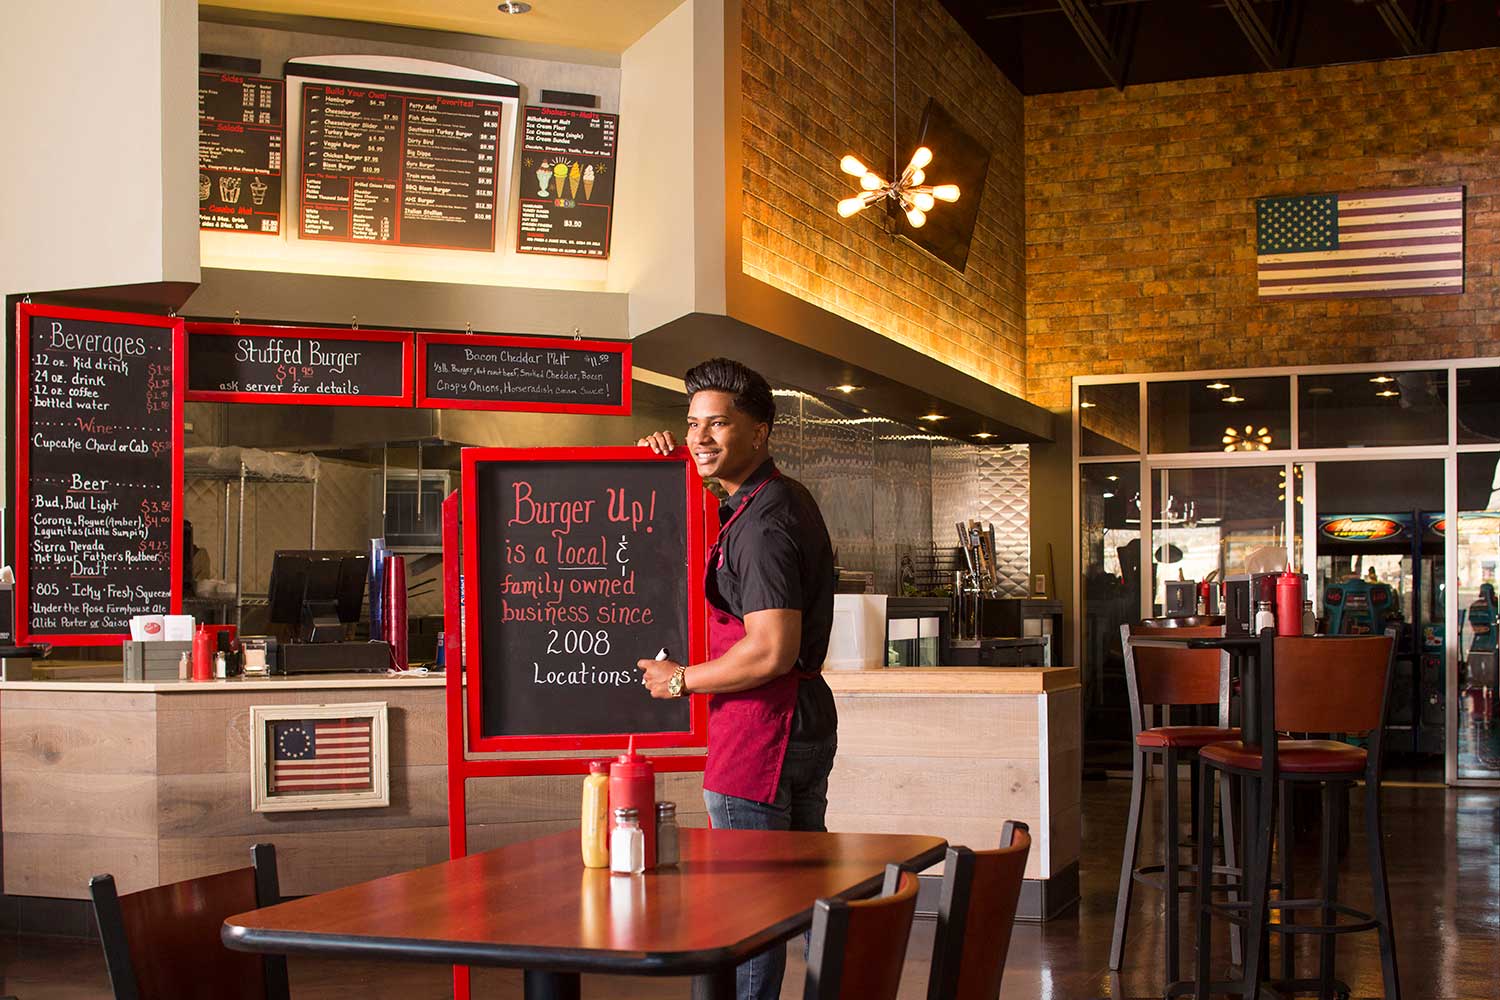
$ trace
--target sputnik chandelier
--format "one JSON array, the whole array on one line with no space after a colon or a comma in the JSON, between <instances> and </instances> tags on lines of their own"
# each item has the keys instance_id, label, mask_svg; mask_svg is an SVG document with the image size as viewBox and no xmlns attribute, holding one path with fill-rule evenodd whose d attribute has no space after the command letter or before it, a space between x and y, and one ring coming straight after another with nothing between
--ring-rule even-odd
<instances>
[{"instance_id":1,"label":"sputnik chandelier","mask_svg":"<svg viewBox=\"0 0 1500 1000\"><path fill-rule=\"evenodd\" d=\"M844 172L859 179L863 193L839 201L837 208L839 216L847 218L885 198L897 203L912 227L919 228L926 224L926 213L933 208L937 199L950 203L958 200L960 193L957 184L925 185L924 168L932 161L932 151L924 145L915 151L908 165L897 180L889 183L867 167L853 155L845 155L839 164Z\"/></svg>"},{"instance_id":2,"label":"sputnik chandelier","mask_svg":"<svg viewBox=\"0 0 1500 1000\"><path fill-rule=\"evenodd\" d=\"M862 193L839 201L836 209L841 217L848 218L866 208L885 200L895 202L914 229L925 225L927 212L933 209L936 201L955 202L961 196L957 184L925 185L925 169L934 158L931 149L922 145L913 154L906 168L894 182L888 182L852 155L845 155L839 164L843 172L859 179ZM892 170L898 161L897 144L897 0L892 0Z\"/></svg>"}]
</instances>

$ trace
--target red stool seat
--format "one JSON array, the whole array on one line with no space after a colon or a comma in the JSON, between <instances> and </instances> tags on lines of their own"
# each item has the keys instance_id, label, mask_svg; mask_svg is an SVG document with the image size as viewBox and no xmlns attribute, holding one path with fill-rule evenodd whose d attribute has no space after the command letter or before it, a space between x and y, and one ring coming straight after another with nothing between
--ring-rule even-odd
<instances>
[{"instance_id":1,"label":"red stool seat","mask_svg":"<svg viewBox=\"0 0 1500 1000\"><path fill-rule=\"evenodd\" d=\"M1240 729L1205 726L1173 725L1156 727L1143 730L1136 735L1137 746L1144 748L1198 748L1211 744L1237 740L1240 736Z\"/></svg>"},{"instance_id":2,"label":"red stool seat","mask_svg":"<svg viewBox=\"0 0 1500 1000\"><path fill-rule=\"evenodd\" d=\"M1358 775L1364 773L1367 757L1366 750L1340 742L1324 740L1282 740L1278 742L1277 765L1279 770L1287 773L1328 774L1332 773ZM1207 745L1200 750L1200 758L1226 768L1248 771L1259 770L1262 758L1260 747L1236 741Z\"/></svg>"}]
</instances>

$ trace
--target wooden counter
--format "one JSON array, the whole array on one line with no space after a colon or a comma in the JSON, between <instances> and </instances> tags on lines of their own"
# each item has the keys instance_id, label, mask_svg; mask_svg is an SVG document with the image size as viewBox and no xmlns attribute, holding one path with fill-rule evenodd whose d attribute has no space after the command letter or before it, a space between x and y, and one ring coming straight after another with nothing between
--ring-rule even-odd
<instances>
[{"instance_id":1,"label":"wooden counter","mask_svg":"<svg viewBox=\"0 0 1500 1000\"><path fill-rule=\"evenodd\" d=\"M826 672L839 712L839 751L829 785L828 828L854 832L929 833L975 849L995 848L1004 820L1027 822L1033 838L1020 912L1027 919L1046 919L1076 901L1081 833L1081 685L1077 668L933 668Z\"/></svg>"}]
</instances>

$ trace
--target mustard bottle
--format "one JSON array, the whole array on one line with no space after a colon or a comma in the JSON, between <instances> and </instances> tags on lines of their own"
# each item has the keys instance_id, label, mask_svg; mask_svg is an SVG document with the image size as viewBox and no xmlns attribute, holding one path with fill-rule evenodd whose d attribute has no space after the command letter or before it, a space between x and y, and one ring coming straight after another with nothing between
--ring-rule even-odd
<instances>
[{"instance_id":1,"label":"mustard bottle","mask_svg":"<svg viewBox=\"0 0 1500 1000\"><path fill-rule=\"evenodd\" d=\"M590 761L589 773L584 782L582 796L581 829L581 846L583 865L590 868L607 868L609 864L609 813L608 806L609 760Z\"/></svg>"}]
</instances>

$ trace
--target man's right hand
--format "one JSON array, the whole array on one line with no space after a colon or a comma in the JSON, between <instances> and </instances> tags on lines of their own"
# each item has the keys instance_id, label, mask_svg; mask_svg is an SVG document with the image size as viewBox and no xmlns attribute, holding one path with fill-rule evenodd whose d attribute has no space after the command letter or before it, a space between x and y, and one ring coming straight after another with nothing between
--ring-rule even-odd
<instances>
[{"instance_id":1,"label":"man's right hand","mask_svg":"<svg viewBox=\"0 0 1500 1000\"><path fill-rule=\"evenodd\" d=\"M650 448L659 455L668 455L677 447L677 443L672 432L663 430L655 432L638 440L637 446Z\"/></svg>"}]
</instances>

